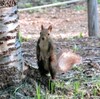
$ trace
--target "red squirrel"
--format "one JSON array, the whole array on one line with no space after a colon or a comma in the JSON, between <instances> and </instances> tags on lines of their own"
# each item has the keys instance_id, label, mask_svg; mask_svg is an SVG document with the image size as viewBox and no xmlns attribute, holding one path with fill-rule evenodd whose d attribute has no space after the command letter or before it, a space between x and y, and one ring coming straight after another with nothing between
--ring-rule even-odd
<instances>
[{"instance_id":1,"label":"red squirrel","mask_svg":"<svg viewBox=\"0 0 100 99\"><path fill-rule=\"evenodd\" d=\"M81 61L81 57L78 55L70 51L64 50L61 51L59 55L56 55L55 50L55 48L52 40L50 36L51 30L52 32L52 28L51 24L48 28L44 28L43 24L42 26L41 24L41 29L40 36L37 42L36 51L37 59L37 63L39 71L42 76L47 74L50 73L52 79L55 79L56 73L59 72L67 72L72 66L73 65L77 63L80 63Z\"/></svg>"}]
</instances>

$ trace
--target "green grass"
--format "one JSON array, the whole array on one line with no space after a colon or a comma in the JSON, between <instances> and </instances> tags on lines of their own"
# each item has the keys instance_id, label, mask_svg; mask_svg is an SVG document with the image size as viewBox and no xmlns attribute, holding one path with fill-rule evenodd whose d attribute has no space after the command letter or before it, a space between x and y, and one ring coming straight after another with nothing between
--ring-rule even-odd
<instances>
[{"instance_id":1,"label":"green grass","mask_svg":"<svg viewBox=\"0 0 100 99\"><path fill-rule=\"evenodd\" d=\"M98 92L99 90L100 92L100 81L97 81L92 84L94 85L92 91L94 96L97 96Z\"/></svg>"},{"instance_id":2,"label":"green grass","mask_svg":"<svg viewBox=\"0 0 100 99\"><path fill-rule=\"evenodd\" d=\"M22 33L20 32L19 31L18 36L19 40L21 43L25 41L28 41L28 38L24 38L22 37Z\"/></svg>"},{"instance_id":3,"label":"green grass","mask_svg":"<svg viewBox=\"0 0 100 99\"><path fill-rule=\"evenodd\" d=\"M87 8L81 5L78 5L73 8L77 11L85 10Z\"/></svg>"},{"instance_id":4,"label":"green grass","mask_svg":"<svg viewBox=\"0 0 100 99\"><path fill-rule=\"evenodd\" d=\"M81 99L84 99L84 92L81 92Z\"/></svg>"},{"instance_id":5,"label":"green grass","mask_svg":"<svg viewBox=\"0 0 100 99\"><path fill-rule=\"evenodd\" d=\"M83 38L83 33L81 32L80 31L79 38Z\"/></svg>"},{"instance_id":6,"label":"green grass","mask_svg":"<svg viewBox=\"0 0 100 99\"><path fill-rule=\"evenodd\" d=\"M80 78L76 78L78 77L74 75L74 78L69 78L73 80L70 81L66 81L71 83L65 84L64 81L55 81L56 87L63 89L64 88L65 90L65 88L69 91L67 92L73 93L69 96L73 98L70 99L78 99L79 96L79 99L85 99L85 96L87 92L88 89L89 93L94 97L97 97L100 90L100 78L96 77L90 78L87 77L87 79L83 74L83 77L80 73L79 77L80 75ZM35 91L36 93L34 97L35 98L31 98L31 97L29 96L26 96L27 98L25 99L48 99L53 96L53 97L57 97L52 99L67 99L66 96L66 94L59 95L61 94L57 93L52 94L54 93L51 92L50 94L49 90L46 90L46 92L44 92L43 91L41 84L37 84L39 85L36 84L35 88L36 87L36 91ZM31 91L32 88L34 89L34 87L31 87L31 86L29 87L30 86L26 84L22 84L22 85L16 88L14 92L13 90L14 93L14 97L16 97L16 93L20 93L23 88L25 88L25 90L27 90ZM55 90L53 89L55 88L54 83L50 82L51 83L47 86L51 87L51 91ZM84 80L84 81L82 80L83 78ZM88 88L91 87L90 89ZM41 93L43 92L43 94ZM30 97L30 98L29 98L28 97Z\"/></svg>"},{"instance_id":7,"label":"green grass","mask_svg":"<svg viewBox=\"0 0 100 99\"><path fill-rule=\"evenodd\" d=\"M79 50L79 47L75 44L74 43L73 49L75 52Z\"/></svg>"},{"instance_id":8,"label":"green grass","mask_svg":"<svg viewBox=\"0 0 100 99\"><path fill-rule=\"evenodd\" d=\"M32 4L31 3L27 3L26 2L25 7L30 8L28 7L32 7Z\"/></svg>"},{"instance_id":9,"label":"green grass","mask_svg":"<svg viewBox=\"0 0 100 99\"><path fill-rule=\"evenodd\" d=\"M49 80L49 89L50 93L54 93L55 89L55 83L54 83Z\"/></svg>"},{"instance_id":10,"label":"green grass","mask_svg":"<svg viewBox=\"0 0 100 99\"><path fill-rule=\"evenodd\" d=\"M80 82L79 81L75 81L77 82L74 82L74 92L76 95L79 91L80 86Z\"/></svg>"},{"instance_id":11,"label":"green grass","mask_svg":"<svg viewBox=\"0 0 100 99\"><path fill-rule=\"evenodd\" d=\"M36 89L36 93L37 99L41 99L41 90L40 92L41 88L40 90L40 85L38 85Z\"/></svg>"},{"instance_id":12,"label":"green grass","mask_svg":"<svg viewBox=\"0 0 100 99\"><path fill-rule=\"evenodd\" d=\"M24 3L26 4L21 3L19 6L22 8L28 8L33 6L32 3Z\"/></svg>"}]
</instances>

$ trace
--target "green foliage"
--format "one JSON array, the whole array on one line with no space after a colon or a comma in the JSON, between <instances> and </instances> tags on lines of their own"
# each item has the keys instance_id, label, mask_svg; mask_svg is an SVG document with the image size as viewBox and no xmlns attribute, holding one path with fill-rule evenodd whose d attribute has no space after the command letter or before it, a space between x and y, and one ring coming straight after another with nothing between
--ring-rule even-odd
<instances>
[{"instance_id":1,"label":"green foliage","mask_svg":"<svg viewBox=\"0 0 100 99\"><path fill-rule=\"evenodd\" d=\"M81 32L80 31L79 38L83 38L83 33Z\"/></svg>"},{"instance_id":2,"label":"green foliage","mask_svg":"<svg viewBox=\"0 0 100 99\"><path fill-rule=\"evenodd\" d=\"M28 8L33 6L32 3L26 3L25 6L26 7Z\"/></svg>"},{"instance_id":3,"label":"green foliage","mask_svg":"<svg viewBox=\"0 0 100 99\"><path fill-rule=\"evenodd\" d=\"M85 7L81 5L78 5L74 7L76 11L79 11L87 9Z\"/></svg>"},{"instance_id":4,"label":"green foliage","mask_svg":"<svg viewBox=\"0 0 100 99\"><path fill-rule=\"evenodd\" d=\"M56 3L60 1L58 0L52 0L52 3Z\"/></svg>"},{"instance_id":5,"label":"green foliage","mask_svg":"<svg viewBox=\"0 0 100 99\"><path fill-rule=\"evenodd\" d=\"M33 4L31 3L21 3L17 5L21 8L28 8L33 6Z\"/></svg>"},{"instance_id":6,"label":"green foliage","mask_svg":"<svg viewBox=\"0 0 100 99\"><path fill-rule=\"evenodd\" d=\"M37 99L41 99L41 95L40 86L39 84L36 89L36 91Z\"/></svg>"},{"instance_id":7,"label":"green foliage","mask_svg":"<svg viewBox=\"0 0 100 99\"><path fill-rule=\"evenodd\" d=\"M20 33L19 31L18 36L20 42L28 41L28 38L23 38L21 32Z\"/></svg>"},{"instance_id":8,"label":"green foliage","mask_svg":"<svg viewBox=\"0 0 100 99\"><path fill-rule=\"evenodd\" d=\"M81 92L81 99L84 99L84 92Z\"/></svg>"},{"instance_id":9,"label":"green foliage","mask_svg":"<svg viewBox=\"0 0 100 99\"><path fill-rule=\"evenodd\" d=\"M85 33L81 32L80 33L80 34L76 36L72 37L72 39L75 38L75 39L79 38L83 38L84 37L83 34Z\"/></svg>"},{"instance_id":10,"label":"green foliage","mask_svg":"<svg viewBox=\"0 0 100 99\"><path fill-rule=\"evenodd\" d=\"M54 93L55 87L55 85L53 81L52 83L49 79L49 89L51 93Z\"/></svg>"},{"instance_id":11,"label":"green foliage","mask_svg":"<svg viewBox=\"0 0 100 99\"><path fill-rule=\"evenodd\" d=\"M96 96L97 94L97 88L94 87L93 90L93 95Z\"/></svg>"},{"instance_id":12,"label":"green foliage","mask_svg":"<svg viewBox=\"0 0 100 99\"><path fill-rule=\"evenodd\" d=\"M79 66L74 65L72 68L73 70L82 71L82 68Z\"/></svg>"},{"instance_id":13,"label":"green foliage","mask_svg":"<svg viewBox=\"0 0 100 99\"><path fill-rule=\"evenodd\" d=\"M80 82L79 81L75 81L77 82L74 82L74 92L76 95L79 91L80 86Z\"/></svg>"},{"instance_id":14,"label":"green foliage","mask_svg":"<svg viewBox=\"0 0 100 99\"><path fill-rule=\"evenodd\" d=\"M99 5L100 4L100 0L98 0Z\"/></svg>"},{"instance_id":15,"label":"green foliage","mask_svg":"<svg viewBox=\"0 0 100 99\"><path fill-rule=\"evenodd\" d=\"M65 82L61 81L63 82L58 81L57 83L56 81L56 85L61 88L64 88L65 86Z\"/></svg>"},{"instance_id":16,"label":"green foliage","mask_svg":"<svg viewBox=\"0 0 100 99\"><path fill-rule=\"evenodd\" d=\"M94 85L92 91L94 96L97 96L97 94L100 89L100 81L99 80L95 82L94 81Z\"/></svg>"},{"instance_id":17,"label":"green foliage","mask_svg":"<svg viewBox=\"0 0 100 99\"><path fill-rule=\"evenodd\" d=\"M75 52L79 50L79 47L75 44L74 43L73 49Z\"/></svg>"}]
</instances>

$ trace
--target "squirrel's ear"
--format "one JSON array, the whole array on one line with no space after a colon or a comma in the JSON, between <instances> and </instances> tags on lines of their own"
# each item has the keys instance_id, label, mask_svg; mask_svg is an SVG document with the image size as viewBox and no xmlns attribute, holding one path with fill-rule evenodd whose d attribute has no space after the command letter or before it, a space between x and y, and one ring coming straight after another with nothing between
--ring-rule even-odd
<instances>
[{"instance_id":1,"label":"squirrel's ear","mask_svg":"<svg viewBox=\"0 0 100 99\"><path fill-rule=\"evenodd\" d=\"M45 29L44 28L43 24L42 26L41 24L41 30Z\"/></svg>"},{"instance_id":2,"label":"squirrel's ear","mask_svg":"<svg viewBox=\"0 0 100 99\"><path fill-rule=\"evenodd\" d=\"M52 30L52 28L51 24L48 28L48 29L51 33Z\"/></svg>"}]
</instances>

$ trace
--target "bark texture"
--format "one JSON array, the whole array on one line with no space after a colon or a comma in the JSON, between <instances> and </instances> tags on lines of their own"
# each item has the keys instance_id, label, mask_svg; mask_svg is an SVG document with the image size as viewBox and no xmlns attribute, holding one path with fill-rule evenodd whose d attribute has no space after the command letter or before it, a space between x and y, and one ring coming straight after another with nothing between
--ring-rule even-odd
<instances>
[{"instance_id":1,"label":"bark texture","mask_svg":"<svg viewBox=\"0 0 100 99\"><path fill-rule=\"evenodd\" d=\"M21 45L19 40L18 37L19 28L18 21L17 6L15 4L15 0L6 0L1 0L0 2L0 6L2 3L3 5L0 9L0 89L2 89L2 88L14 85L20 82L21 80L22 69L23 63L21 51ZM6 2L7 4L7 1L10 3L6 5L5 4ZM11 2L13 4L10 4ZM4 5L3 3L4 2ZM6 7L3 7L4 6ZM11 6L13 7L10 7Z\"/></svg>"},{"instance_id":2,"label":"bark texture","mask_svg":"<svg viewBox=\"0 0 100 99\"><path fill-rule=\"evenodd\" d=\"M11 7L16 5L17 1L18 0L0 0L0 5L1 9L3 7Z\"/></svg>"}]
</instances>

